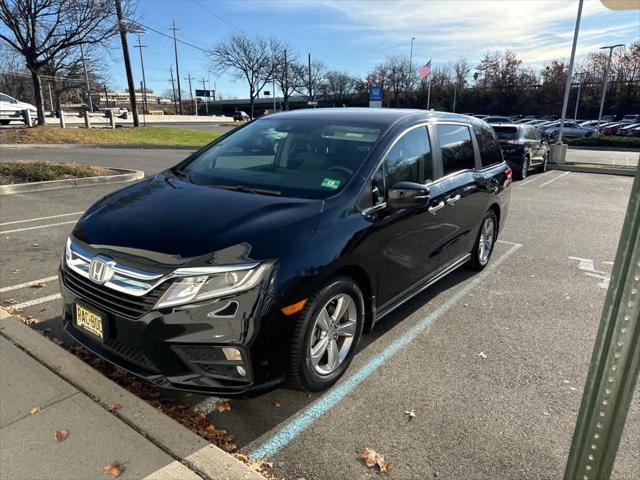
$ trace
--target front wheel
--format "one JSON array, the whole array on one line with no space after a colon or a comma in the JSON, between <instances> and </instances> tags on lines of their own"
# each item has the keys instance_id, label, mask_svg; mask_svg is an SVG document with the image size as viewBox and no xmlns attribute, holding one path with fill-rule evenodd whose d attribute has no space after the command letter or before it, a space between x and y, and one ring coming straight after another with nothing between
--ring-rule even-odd
<instances>
[{"instance_id":1,"label":"front wheel","mask_svg":"<svg viewBox=\"0 0 640 480\"><path fill-rule=\"evenodd\" d=\"M540 172L545 172L547 171L549 156L549 151L548 151L544 154L543 159L543 161L540 167Z\"/></svg>"},{"instance_id":2,"label":"front wheel","mask_svg":"<svg viewBox=\"0 0 640 480\"><path fill-rule=\"evenodd\" d=\"M477 271L483 270L489 262L493 251L498 232L498 222L496 214L493 210L489 210L482 221L478 235L471 254L470 268Z\"/></svg>"},{"instance_id":3,"label":"front wheel","mask_svg":"<svg viewBox=\"0 0 640 480\"><path fill-rule=\"evenodd\" d=\"M354 355L363 330L365 312L363 295L354 281L347 277L340 277L328 283L313 296L299 315L292 337L288 376L288 381L296 388L308 391L321 391L333 385L347 369Z\"/></svg>"},{"instance_id":4,"label":"front wheel","mask_svg":"<svg viewBox=\"0 0 640 480\"><path fill-rule=\"evenodd\" d=\"M529 168L529 158L525 156L521 169L521 170L518 175L520 179L524 179L527 177Z\"/></svg>"}]
</instances>

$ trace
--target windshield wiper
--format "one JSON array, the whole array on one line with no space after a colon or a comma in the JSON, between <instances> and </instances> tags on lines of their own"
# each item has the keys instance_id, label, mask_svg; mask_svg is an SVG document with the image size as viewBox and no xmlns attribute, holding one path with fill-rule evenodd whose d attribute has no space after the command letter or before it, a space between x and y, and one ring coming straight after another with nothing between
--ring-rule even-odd
<instances>
[{"instance_id":1,"label":"windshield wiper","mask_svg":"<svg viewBox=\"0 0 640 480\"><path fill-rule=\"evenodd\" d=\"M173 169L174 174L176 174L181 177L186 179L187 180L191 183L195 183L191 178L189 173L185 170L179 169L175 168L177 169Z\"/></svg>"},{"instance_id":2,"label":"windshield wiper","mask_svg":"<svg viewBox=\"0 0 640 480\"><path fill-rule=\"evenodd\" d=\"M276 196L280 196L282 192L278 191L258 188L250 187L243 185L211 185L211 187L250 193Z\"/></svg>"}]
</instances>

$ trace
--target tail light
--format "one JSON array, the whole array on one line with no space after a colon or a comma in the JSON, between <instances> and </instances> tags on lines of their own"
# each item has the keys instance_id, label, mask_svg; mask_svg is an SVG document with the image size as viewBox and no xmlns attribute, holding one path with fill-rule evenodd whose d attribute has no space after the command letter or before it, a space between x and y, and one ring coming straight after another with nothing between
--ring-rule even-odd
<instances>
[{"instance_id":1,"label":"tail light","mask_svg":"<svg viewBox=\"0 0 640 480\"><path fill-rule=\"evenodd\" d=\"M507 167L505 171L505 175L506 175L508 181L510 182L512 181L513 173L512 169L509 167Z\"/></svg>"}]
</instances>

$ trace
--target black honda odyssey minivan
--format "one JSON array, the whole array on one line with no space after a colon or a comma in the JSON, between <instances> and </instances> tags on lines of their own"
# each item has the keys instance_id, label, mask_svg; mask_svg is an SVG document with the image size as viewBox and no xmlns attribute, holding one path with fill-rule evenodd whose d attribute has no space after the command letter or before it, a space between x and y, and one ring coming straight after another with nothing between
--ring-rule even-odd
<instances>
[{"instance_id":1,"label":"black honda odyssey minivan","mask_svg":"<svg viewBox=\"0 0 640 480\"><path fill-rule=\"evenodd\" d=\"M512 172L504 162L494 131L485 122L468 116L420 110L343 108L296 111L269 115L224 135L174 167L104 197L85 212L68 239L60 268L65 331L91 351L160 387L231 396L252 396L286 381L298 388L315 391L329 387L344 373L357 350L361 335L396 307L463 264L479 271L487 265L507 214Z\"/></svg>"}]
</instances>

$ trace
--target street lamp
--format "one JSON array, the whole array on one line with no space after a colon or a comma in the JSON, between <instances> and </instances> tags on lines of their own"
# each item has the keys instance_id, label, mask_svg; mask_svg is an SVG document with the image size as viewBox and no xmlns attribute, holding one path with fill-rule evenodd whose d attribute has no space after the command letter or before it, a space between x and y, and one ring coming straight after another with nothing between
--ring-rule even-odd
<instances>
[{"instance_id":1,"label":"street lamp","mask_svg":"<svg viewBox=\"0 0 640 480\"><path fill-rule=\"evenodd\" d=\"M617 45L605 46L599 48L602 49L609 49L609 54L604 77L603 87L598 118L597 129L599 132L599 129L603 112L609 73L613 50L616 48L626 46L623 44L615 44Z\"/></svg>"},{"instance_id":2,"label":"street lamp","mask_svg":"<svg viewBox=\"0 0 640 480\"><path fill-rule=\"evenodd\" d=\"M410 53L410 57L409 68L410 74L412 71L412 59L413 49L413 45L415 38L416 37L412 37L411 40Z\"/></svg>"},{"instance_id":3,"label":"street lamp","mask_svg":"<svg viewBox=\"0 0 640 480\"><path fill-rule=\"evenodd\" d=\"M584 76L586 75L586 72L580 72L576 75L578 78L578 88L577 92L575 108L574 115L574 121L577 120L579 103L580 99L581 92L581 88Z\"/></svg>"}]
</instances>

